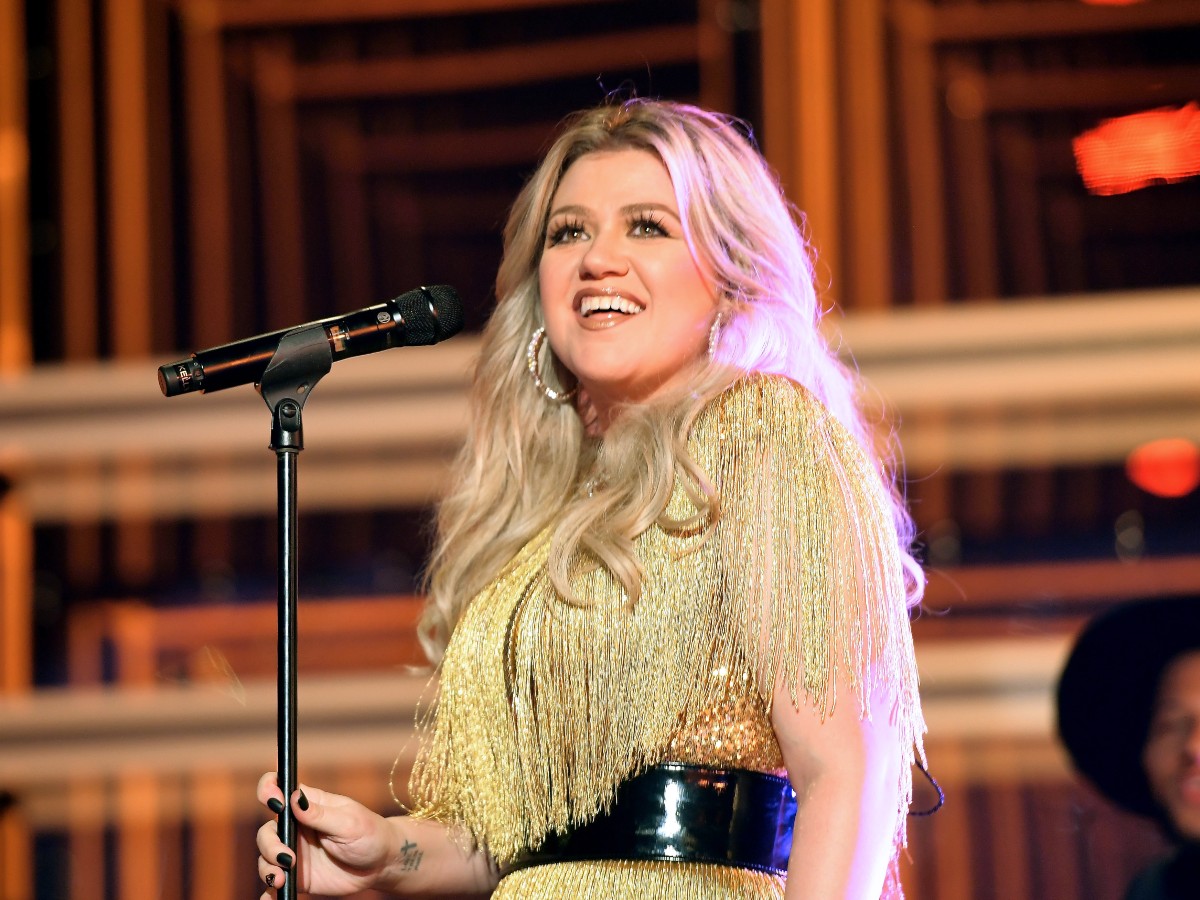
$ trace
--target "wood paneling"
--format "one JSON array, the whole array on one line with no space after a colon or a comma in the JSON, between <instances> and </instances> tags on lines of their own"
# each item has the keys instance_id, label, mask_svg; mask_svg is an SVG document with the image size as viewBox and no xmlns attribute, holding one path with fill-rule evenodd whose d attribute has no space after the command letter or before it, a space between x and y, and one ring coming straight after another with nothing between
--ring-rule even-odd
<instances>
[{"instance_id":1,"label":"wood paneling","mask_svg":"<svg viewBox=\"0 0 1200 900\"><path fill-rule=\"evenodd\" d=\"M144 2L110 2L103 4L102 39L104 47L107 154L107 221L104 230L109 250L110 271L108 321L110 344L116 357L144 357L152 351L151 328L153 303L150 138L148 24Z\"/></svg>"},{"instance_id":2,"label":"wood paneling","mask_svg":"<svg viewBox=\"0 0 1200 900\"><path fill-rule=\"evenodd\" d=\"M61 176L60 225L63 317L71 324L63 333L63 358L71 363L98 359L100 350L99 266L97 190L97 131L92 100L94 71L92 3L88 0L63 0L57 17L59 113Z\"/></svg>"},{"instance_id":3,"label":"wood paneling","mask_svg":"<svg viewBox=\"0 0 1200 900\"><path fill-rule=\"evenodd\" d=\"M0 374L18 371L30 364L31 354L27 301L30 275L29 254L28 182L30 153L26 117L26 84L23 5L14 0L0 4Z\"/></svg>"},{"instance_id":4,"label":"wood paneling","mask_svg":"<svg viewBox=\"0 0 1200 900\"><path fill-rule=\"evenodd\" d=\"M20 797L20 812L33 832L68 833L71 853L63 862L74 897L141 898L147 871L162 874L153 895L190 896L202 880L209 900L253 900L256 895L252 833L267 816L253 798L256 775L271 766L273 684L256 677L236 696L204 680L185 683L160 679L152 689L144 685L75 694L47 691L19 703L0 701L6 731L0 738L0 775ZM911 818L904 878L910 897L928 900L1023 897L1032 900L1118 900L1125 881L1163 846L1149 824L1115 812L1075 780L1051 733L1046 707L1065 643L1011 639L981 645L973 639L930 649L920 640L926 710L933 730L926 741L931 771L947 792L946 807L932 816ZM380 669L372 673L309 677L300 683L302 781L357 798L384 813L395 810L388 783L402 800L414 748L413 718L432 696L426 679ZM933 794L918 773L916 809L929 807ZM978 659L981 665L970 671L952 662L954 654ZM955 706L972 708L972 717L954 713ZM106 895L103 885L116 882L118 893ZM362 620L363 638L374 625ZM959 727L944 727L949 714Z\"/></svg>"},{"instance_id":5,"label":"wood paneling","mask_svg":"<svg viewBox=\"0 0 1200 900\"><path fill-rule=\"evenodd\" d=\"M1104 117L1197 100L1200 13L1194 3L1162 2L1112 6L1050 0L1035 2L925 2L921 0L843 4L762 0L766 150L801 207L809 212L830 300L850 308L886 308L893 303L927 305L1035 294L1061 294L1163 283L1189 284L1200 279L1196 260L1200 230L1186 212L1153 215L1133 201L1089 198L1072 163L1071 138ZM1165 194L1190 208L1199 207L1200 185L1194 180ZM1151 262L1134 229L1160 234L1162 248Z\"/></svg>"},{"instance_id":6,"label":"wood paneling","mask_svg":"<svg viewBox=\"0 0 1200 900\"><path fill-rule=\"evenodd\" d=\"M23 497L12 491L0 476L0 695L26 692L31 686L33 665L31 642L33 607L33 547L31 518Z\"/></svg>"},{"instance_id":7,"label":"wood paneling","mask_svg":"<svg viewBox=\"0 0 1200 900\"><path fill-rule=\"evenodd\" d=\"M109 681L126 686L150 687L162 681L215 683L237 693L244 679L273 677L276 665L278 608L274 602L160 608L138 601L117 601L86 605L73 613L69 628L70 676L72 684L97 684ZM417 640L416 626L423 604L423 597L392 597L307 600L299 606L299 654L307 674L420 669L429 665Z\"/></svg>"},{"instance_id":8,"label":"wood paneling","mask_svg":"<svg viewBox=\"0 0 1200 900\"><path fill-rule=\"evenodd\" d=\"M1195 436L1194 294L1146 292L1076 304L1063 294L1200 282L1197 182L1116 199L1086 196L1073 167L1070 138L1102 117L1196 98L1200 15L1193 0L1104 7L1067 1L763 0L757 3L519 0L59 0L52 30L57 97L35 161L52 170L31 195L21 3L0 7L0 353L3 473L15 487L0 498L0 642L5 690L28 690L36 568L43 614L73 620L73 672L80 681L103 681L106 666L145 695L64 695L71 710L49 732L10 737L26 720L6 709L0 757L22 757L20 805L0 821L4 896L26 899L33 870L8 861L31 854L36 834L69 832L67 888L73 898L104 897L107 879L123 896L253 898L253 776L270 765L270 689L272 610L266 605L169 609L182 573L234 571L273 502L256 397L158 405L147 361L360 306L422 282L455 282L468 305L468 331L487 314L504 212L560 116L613 90L689 99L752 118L794 199L808 213L826 300L862 314L844 320L848 348L900 415L916 508L934 562L925 615L914 624L929 698L931 767L950 792L944 812L914 822L906 878L913 898L1115 898L1124 879L1160 846L1150 828L1115 814L1074 782L1048 727L1053 670L1085 616L1122 597L1197 591L1194 556L957 567L961 555L1011 555L1014 535L1053 558L1063 535L1104 533L1119 513L1155 514L1186 536L1188 499L1170 508L1132 492L1118 466L1134 442L1169 431ZM436 361L350 363L312 408L305 509L343 515L337 546L403 543L413 536L377 528L370 516L429 503L462 430L462 390L470 353L447 344ZM328 717L305 747L314 780L390 808L386 772L399 752L402 787L412 706L405 687L371 680L342 683L309 709ZM313 665L395 667L413 645L410 617L397 626L344 600L370 636L310 623ZM59 248L30 269L31 218L52 220ZM762 97L735 45L748 38L761 39ZM33 358L68 365L13 379ZM143 605L95 603L144 588ZM112 735L148 707L154 712L118 741Z\"/></svg>"}]
</instances>

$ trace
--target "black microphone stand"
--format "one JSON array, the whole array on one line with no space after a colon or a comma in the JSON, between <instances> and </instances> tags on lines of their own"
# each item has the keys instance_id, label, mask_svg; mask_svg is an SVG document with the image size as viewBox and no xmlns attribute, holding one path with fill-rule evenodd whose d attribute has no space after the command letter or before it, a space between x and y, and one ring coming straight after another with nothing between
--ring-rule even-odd
<instances>
[{"instance_id":1,"label":"black microphone stand","mask_svg":"<svg viewBox=\"0 0 1200 900\"><path fill-rule=\"evenodd\" d=\"M278 836L292 851L293 865L278 896L284 900L296 900L297 850L296 826L290 800L297 787L297 602L298 598L297 483L296 459L303 446L301 411L313 387L332 367L332 353L325 329L318 323L285 334L257 386L272 415L270 448L276 453L278 501L278 575L277 764L279 785L285 801L278 822Z\"/></svg>"}]
</instances>

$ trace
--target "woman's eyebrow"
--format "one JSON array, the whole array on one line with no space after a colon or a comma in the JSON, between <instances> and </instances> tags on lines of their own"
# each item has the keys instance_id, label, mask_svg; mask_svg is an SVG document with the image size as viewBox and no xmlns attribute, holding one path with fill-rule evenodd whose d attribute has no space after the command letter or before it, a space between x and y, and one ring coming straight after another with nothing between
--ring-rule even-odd
<instances>
[{"instance_id":1,"label":"woman's eyebrow","mask_svg":"<svg viewBox=\"0 0 1200 900\"><path fill-rule=\"evenodd\" d=\"M654 202L640 202L621 207L622 214L627 216L650 211L663 212L670 215L674 218L678 219L679 215L673 207L662 203Z\"/></svg>"},{"instance_id":2,"label":"woman's eyebrow","mask_svg":"<svg viewBox=\"0 0 1200 900\"><path fill-rule=\"evenodd\" d=\"M559 207L550 211L548 217L551 218L564 214L573 214L583 216L589 214L590 210L586 207L581 205L573 204Z\"/></svg>"},{"instance_id":3,"label":"woman's eyebrow","mask_svg":"<svg viewBox=\"0 0 1200 900\"><path fill-rule=\"evenodd\" d=\"M621 215L627 217L650 211L665 213L678 220L679 216L673 206L657 202L647 201L629 204L622 206L619 211ZM592 214L592 210L588 207L577 204L570 204L558 207L550 211L547 219L552 219L560 215L569 214L585 217Z\"/></svg>"}]
</instances>

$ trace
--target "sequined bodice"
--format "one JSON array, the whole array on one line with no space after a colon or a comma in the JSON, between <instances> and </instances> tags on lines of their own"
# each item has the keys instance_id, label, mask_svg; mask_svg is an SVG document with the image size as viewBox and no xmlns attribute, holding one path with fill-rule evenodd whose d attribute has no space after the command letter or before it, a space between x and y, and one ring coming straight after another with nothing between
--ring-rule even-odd
<instances>
[{"instance_id":1,"label":"sequined bodice","mask_svg":"<svg viewBox=\"0 0 1200 900\"><path fill-rule=\"evenodd\" d=\"M763 701L748 685L752 676L748 669L732 674L722 667L709 672L709 681L714 685L713 702L690 722L683 723L669 740L665 753L665 760L723 768L740 768L763 772L784 773L784 761Z\"/></svg>"}]
</instances>

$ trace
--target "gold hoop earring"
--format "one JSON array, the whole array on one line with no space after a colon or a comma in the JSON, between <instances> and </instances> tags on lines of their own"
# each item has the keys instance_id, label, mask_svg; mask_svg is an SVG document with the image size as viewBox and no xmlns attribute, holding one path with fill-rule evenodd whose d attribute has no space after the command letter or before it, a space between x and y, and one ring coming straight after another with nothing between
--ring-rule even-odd
<instances>
[{"instance_id":1,"label":"gold hoop earring","mask_svg":"<svg viewBox=\"0 0 1200 900\"><path fill-rule=\"evenodd\" d=\"M542 345L545 339L545 327L540 327L534 332L527 349L526 356L527 367L537 390L551 402L558 403L566 403L574 398L578 390L577 386L566 391L556 390L550 387L541 376L539 369L539 358Z\"/></svg>"}]
</instances>

